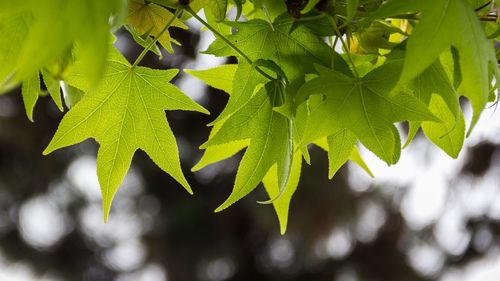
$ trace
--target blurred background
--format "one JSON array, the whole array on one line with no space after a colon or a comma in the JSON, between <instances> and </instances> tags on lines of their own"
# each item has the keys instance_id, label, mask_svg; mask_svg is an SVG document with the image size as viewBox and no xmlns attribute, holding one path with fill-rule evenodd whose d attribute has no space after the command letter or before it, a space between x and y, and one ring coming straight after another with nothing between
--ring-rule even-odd
<instances>
[{"instance_id":1,"label":"blurred background","mask_svg":"<svg viewBox=\"0 0 500 281\"><path fill-rule=\"evenodd\" d=\"M371 178L356 166L346 165L330 182L327 178L327 154L311 146L312 166L303 166L301 182L292 202L288 231L282 237L272 206L255 204L266 197L262 187L227 210L216 215L213 211L230 193L241 154L196 173L188 172L201 156L198 146L206 140L209 130L205 125L221 111L228 98L225 94L206 87L202 82L181 73L174 83L212 112L212 116L185 112L168 112L167 117L177 138L184 170L195 192L193 197L152 163L143 152L136 153L131 170L117 194L108 224L103 223L99 188L96 175L95 158L97 146L92 140L45 156L41 154L55 131L62 115L48 98L41 99L35 110L35 124L30 123L25 115L19 90L0 97L0 281L65 280L116 281L220 281L225 280L258 281L421 281L428 280L451 281L500 281L500 115L494 107L486 110L458 160L451 159L420 136L404 151L398 164L389 168L368 152L362 151L376 178ZM173 56L165 53L162 61L150 54L142 63L155 68L206 69L227 61L196 53L206 48L213 39L208 32L198 33L200 25L190 22L191 31L173 30L173 35L184 45ZM119 30L117 46L132 61L141 51L126 32Z\"/></svg>"}]
</instances>

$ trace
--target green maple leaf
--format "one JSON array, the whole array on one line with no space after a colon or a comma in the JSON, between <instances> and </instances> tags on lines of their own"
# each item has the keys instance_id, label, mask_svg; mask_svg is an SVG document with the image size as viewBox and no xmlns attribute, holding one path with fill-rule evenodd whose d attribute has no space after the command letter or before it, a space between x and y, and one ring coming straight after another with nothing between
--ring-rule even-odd
<instances>
[{"instance_id":1,"label":"green maple leaf","mask_svg":"<svg viewBox=\"0 0 500 281\"><path fill-rule=\"evenodd\" d=\"M22 95L26 113L30 121L33 121L33 111L39 96L40 91L40 81L39 74L37 73L30 78L23 81L22 88Z\"/></svg>"},{"instance_id":2,"label":"green maple leaf","mask_svg":"<svg viewBox=\"0 0 500 281\"><path fill-rule=\"evenodd\" d=\"M230 95L232 94L233 90L233 81L237 71L238 65L234 64L227 64L204 70L195 70L185 69L184 71L189 74L201 80L206 84L212 87L223 91Z\"/></svg>"},{"instance_id":3,"label":"green maple leaf","mask_svg":"<svg viewBox=\"0 0 500 281\"><path fill-rule=\"evenodd\" d=\"M97 173L103 197L103 209L105 221L107 219L113 197L129 168L133 155L137 149L144 150L160 168L169 174L191 193L191 190L181 170L175 138L165 118L165 110L188 110L209 113L194 102L173 85L168 82L177 74L178 70L158 70L140 67L133 67L115 50L107 63L102 82L94 90L76 66L76 70L70 71L65 79L67 83L85 91L84 98L66 114L61 122L57 131L44 153L47 154L59 148L75 144L89 138L94 138L100 145L97 157Z\"/></svg>"},{"instance_id":4,"label":"green maple leaf","mask_svg":"<svg viewBox=\"0 0 500 281\"><path fill-rule=\"evenodd\" d=\"M253 19L259 18L260 19L266 19L270 17L273 19L277 17L287 11L287 7L285 1L265 0L256 0L252 1L246 1L244 7L244 14L251 17Z\"/></svg>"},{"instance_id":5,"label":"green maple leaf","mask_svg":"<svg viewBox=\"0 0 500 281\"><path fill-rule=\"evenodd\" d=\"M414 95L418 98L425 104L429 106L430 111L436 115L443 122L410 122L410 128L407 141L405 147L410 143L420 127L422 127L424 134L435 144L453 158L457 157L463 145L465 134L465 122L463 114L460 108L458 95L455 90L440 62L437 61L413 80L409 87L414 91Z\"/></svg>"},{"instance_id":6,"label":"green maple leaf","mask_svg":"<svg viewBox=\"0 0 500 281\"><path fill-rule=\"evenodd\" d=\"M205 70L184 70L184 71L206 83L208 85L212 87L223 91L230 95L233 93L233 81L239 65L233 64L228 64ZM202 157L198 162L191 170L194 171L198 171L209 165L226 159L232 156L248 146L249 142L248 140L240 140L212 146L206 148ZM212 138L221 128L227 118L215 124L212 129L209 138Z\"/></svg>"},{"instance_id":7,"label":"green maple leaf","mask_svg":"<svg viewBox=\"0 0 500 281\"><path fill-rule=\"evenodd\" d=\"M272 24L262 20L252 20L244 23L236 22L226 23L239 31L235 34L226 36L230 41L239 48L253 61L262 60L270 60L276 63L285 74L288 80L287 91L293 96L294 92L304 83L305 74L314 72L314 64L330 66L343 61L332 53L331 48L322 40L303 25L295 25L292 19L285 17L279 17ZM239 67L235 76L232 94L225 109L211 125L227 117L236 111L252 97L257 86L266 82L265 78L251 65L243 58L239 58ZM217 38L210 46L205 53L213 54L219 56L240 56L223 41Z\"/></svg>"},{"instance_id":8,"label":"green maple leaf","mask_svg":"<svg viewBox=\"0 0 500 281\"><path fill-rule=\"evenodd\" d=\"M228 22L227 24L237 29L237 33L226 37L245 53L252 61L261 60L270 60L275 62L283 71L293 87L295 83L302 84L305 73L309 73L314 72L314 64L319 64L327 66L331 65L333 57L331 49L327 44L303 25L294 25L294 21L287 17L279 17L272 23L257 19L246 22ZM240 55L227 45L223 40L217 39L210 46L205 53L213 54L219 56L238 56Z\"/></svg>"},{"instance_id":9,"label":"green maple leaf","mask_svg":"<svg viewBox=\"0 0 500 281\"><path fill-rule=\"evenodd\" d=\"M398 80L402 60L392 60L375 69L362 78L354 78L323 67L318 68L319 76L306 83L301 89L302 95L324 95L327 100L318 102L316 107L311 110L308 122L302 135L302 144L334 133L344 128L354 133L361 143L390 165L396 163L400 154L400 144L399 134L393 123L408 120L425 120L440 121L427 108L424 104L414 97L404 93L390 94Z\"/></svg>"},{"instance_id":10,"label":"green maple leaf","mask_svg":"<svg viewBox=\"0 0 500 281\"><path fill-rule=\"evenodd\" d=\"M207 3L205 5L209 7L211 13L214 17L217 22L223 21L225 19L227 11L228 0L205 0L203 1Z\"/></svg>"},{"instance_id":11,"label":"green maple leaf","mask_svg":"<svg viewBox=\"0 0 500 281\"><path fill-rule=\"evenodd\" d=\"M96 82L102 73L106 56L110 27L110 16L115 15L117 19L123 4L120 0L111 0L107 1L95 0L82 1L78 0L21 0L16 2L8 1L0 2L0 17L4 16L8 17L22 14L24 18L20 21L19 31L17 27L3 29L0 33L7 32L7 35L2 34L2 38L9 40L13 38L13 42L7 45L20 49L9 53L11 65L1 65L4 70L0 72L0 79L4 79L2 72L6 72L10 75L9 84L15 84L30 77L49 63L63 56L75 45L79 46L82 59L82 71L91 78L91 81ZM0 82L5 84L5 80Z\"/></svg>"},{"instance_id":12,"label":"green maple leaf","mask_svg":"<svg viewBox=\"0 0 500 281\"><path fill-rule=\"evenodd\" d=\"M327 152L328 152L329 170L329 179L332 179L333 177L338 171L347 161L351 161L355 163L373 178L373 174L370 169L362 158L356 145L357 141L356 137L353 133L346 129L342 129L326 138L324 138L314 141L314 144L318 146Z\"/></svg>"},{"instance_id":13,"label":"green maple leaf","mask_svg":"<svg viewBox=\"0 0 500 281\"><path fill-rule=\"evenodd\" d=\"M224 109L215 120L208 125L213 125L228 117L236 111L250 99L253 95L258 86L265 83L268 80L260 74L255 67L244 61L240 61L236 70L233 80L231 89L231 93L227 104ZM240 77L244 77L246 79L240 79Z\"/></svg>"},{"instance_id":14,"label":"green maple leaf","mask_svg":"<svg viewBox=\"0 0 500 281\"><path fill-rule=\"evenodd\" d=\"M280 191L284 191L291 173L293 148L290 120L272 109L282 102L283 88L280 82L274 81L268 83L247 102L224 122L221 127L201 148L205 148L230 143L235 141L250 140L248 147L241 161L239 166L233 191L226 201L216 209L217 212L225 209L255 189L272 166L277 162Z\"/></svg>"},{"instance_id":15,"label":"green maple leaf","mask_svg":"<svg viewBox=\"0 0 500 281\"><path fill-rule=\"evenodd\" d=\"M153 3L147 3L143 0L128 0L128 15L126 21L129 26L138 34L142 35L144 34L156 38L161 31L174 15L168 10L160 6ZM179 44L176 40L171 37L168 31L162 34L157 41L170 53L173 53L172 45L171 43ZM183 29L187 29L187 27L180 19L175 19L171 25Z\"/></svg>"},{"instance_id":16,"label":"green maple leaf","mask_svg":"<svg viewBox=\"0 0 500 281\"><path fill-rule=\"evenodd\" d=\"M41 71L43 80L45 85L46 85L47 91L57 106L59 110L63 111L63 106L62 102L60 84L61 80L56 77L55 77L50 73L46 71Z\"/></svg>"},{"instance_id":17,"label":"green maple leaf","mask_svg":"<svg viewBox=\"0 0 500 281\"><path fill-rule=\"evenodd\" d=\"M294 194L298 186L301 174L302 162L302 157L300 153L295 153L292 164L288 181L284 190L280 186L279 181L278 168L277 164L273 165L264 177L262 181L265 189L271 200L275 199L273 202L273 206L277 215L280 226L281 235L285 233L287 228L289 209L292 197Z\"/></svg>"},{"instance_id":18,"label":"green maple leaf","mask_svg":"<svg viewBox=\"0 0 500 281\"><path fill-rule=\"evenodd\" d=\"M381 7L374 17L388 17L392 15L410 12L421 12L420 20L408 40L406 61L401 77L402 82L409 82L425 70L437 60L441 54L452 46L458 49L462 81L458 91L471 101L474 112L469 130L469 134L476 123L490 96L490 69L494 71L498 78L498 68L493 45L488 39L483 27L477 17L472 6L465 0L396 0L388 2Z\"/></svg>"},{"instance_id":19,"label":"green maple leaf","mask_svg":"<svg viewBox=\"0 0 500 281\"><path fill-rule=\"evenodd\" d=\"M73 107L82 99L84 95L83 91L70 85L63 81L61 81L61 87L64 97L64 101L67 107L71 109Z\"/></svg>"},{"instance_id":20,"label":"green maple leaf","mask_svg":"<svg viewBox=\"0 0 500 281\"><path fill-rule=\"evenodd\" d=\"M0 15L0 93L9 89L16 83L9 83L9 80L14 73L16 63L29 27L33 18L27 12L19 12L11 14ZM28 80L32 79L33 75L24 77L24 79Z\"/></svg>"},{"instance_id":21,"label":"green maple leaf","mask_svg":"<svg viewBox=\"0 0 500 281\"><path fill-rule=\"evenodd\" d=\"M292 196L296 190L299 182L302 163L300 153L295 153L292 161L286 186L280 186L280 179L278 175L278 165L274 164L267 172L262 180L262 182L269 196L279 220L281 233L285 233L288 219L288 212ZM233 93L233 85L238 85L237 81L242 81L233 79L240 69L237 65L224 65L217 67L201 71L185 70L185 71L203 81L208 85L224 91L230 95ZM209 165L223 160L228 158L250 145L249 139L244 139L207 147L202 157L199 161L192 169L192 171L197 171ZM221 129L228 118L224 118L213 126L209 139L213 138Z\"/></svg>"}]
</instances>

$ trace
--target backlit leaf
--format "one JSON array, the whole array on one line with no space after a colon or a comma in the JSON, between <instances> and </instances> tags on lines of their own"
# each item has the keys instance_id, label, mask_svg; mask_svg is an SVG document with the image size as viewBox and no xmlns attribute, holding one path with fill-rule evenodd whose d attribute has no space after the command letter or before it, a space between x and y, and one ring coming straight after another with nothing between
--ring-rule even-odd
<instances>
[{"instance_id":1,"label":"backlit leaf","mask_svg":"<svg viewBox=\"0 0 500 281\"><path fill-rule=\"evenodd\" d=\"M96 89L89 88L88 83L77 69L72 73L68 74L66 80L69 84L78 88L85 92L84 98L64 116L54 137L44 152L45 155L59 148L78 143L88 138L94 138L100 145L97 157L97 173L103 197L103 210L106 221L113 197L126 174L129 168L134 154L137 149L144 150L160 168L169 174L191 193L191 189L181 170L176 142L165 116L165 110L188 110L208 113L205 109L195 103L174 86L168 82L177 74L178 70L158 70L140 67L133 68L120 54L114 54L108 61L103 80Z\"/></svg>"}]
</instances>

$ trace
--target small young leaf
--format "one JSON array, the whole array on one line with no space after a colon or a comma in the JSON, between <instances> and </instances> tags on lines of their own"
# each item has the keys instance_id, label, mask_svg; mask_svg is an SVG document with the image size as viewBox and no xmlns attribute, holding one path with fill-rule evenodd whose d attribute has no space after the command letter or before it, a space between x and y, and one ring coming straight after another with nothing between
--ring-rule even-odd
<instances>
[{"instance_id":1,"label":"small young leaf","mask_svg":"<svg viewBox=\"0 0 500 281\"><path fill-rule=\"evenodd\" d=\"M135 42L144 48L146 48L151 45L151 44L154 40L153 38L148 35L150 34L144 34L142 35L138 33L135 29L130 27L127 25L125 25L125 29L131 34ZM157 44L153 44L148 50L152 52L158 56L160 60L163 58L161 51L158 45Z\"/></svg>"},{"instance_id":2,"label":"small young leaf","mask_svg":"<svg viewBox=\"0 0 500 281\"><path fill-rule=\"evenodd\" d=\"M129 11L126 20L127 24L139 34L146 34L146 33L155 38L158 36L161 31L174 15L173 13L166 9L153 3L147 3L143 0L129 0L129 5L128 7ZM179 44L176 40L171 37L168 31L162 34L158 40L158 41L169 53L173 53L173 51L171 43ZM187 29L187 27L181 20L175 19L170 26L185 29Z\"/></svg>"}]
</instances>

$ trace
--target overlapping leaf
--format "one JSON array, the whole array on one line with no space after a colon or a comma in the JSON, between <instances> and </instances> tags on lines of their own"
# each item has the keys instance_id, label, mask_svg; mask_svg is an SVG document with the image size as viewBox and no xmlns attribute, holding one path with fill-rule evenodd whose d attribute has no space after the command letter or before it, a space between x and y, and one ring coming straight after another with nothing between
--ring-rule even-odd
<instances>
[{"instance_id":1,"label":"overlapping leaf","mask_svg":"<svg viewBox=\"0 0 500 281\"><path fill-rule=\"evenodd\" d=\"M439 121L427 108L424 104L414 97L405 93L391 94L392 90L397 83L401 66L401 60L394 60L388 62L372 71L362 78L349 77L338 72L321 67L318 68L319 76L308 82L301 88L301 92L310 95L324 95L327 99L312 110L308 121L310 125L306 126L303 138L307 144L307 139L313 140L329 135L343 128L353 132L363 145L389 164L395 164L399 158L400 152L399 134L393 123L406 120L426 120Z\"/></svg>"},{"instance_id":2,"label":"overlapping leaf","mask_svg":"<svg viewBox=\"0 0 500 281\"><path fill-rule=\"evenodd\" d=\"M289 178L284 190L284 192L280 186L277 165L273 165L264 177L262 181L267 192L271 200L274 199L273 206L278 217L278 220L280 224L280 230L281 234L285 233L287 228L289 211L291 200L298 186L301 174L302 164L302 157L300 153L295 153L292 164Z\"/></svg>"},{"instance_id":3,"label":"overlapping leaf","mask_svg":"<svg viewBox=\"0 0 500 281\"><path fill-rule=\"evenodd\" d=\"M239 30L236 34L228 36L228 39L244 52L251 59L255 61L260 59L274 61L284 72L292 85L301 82L305 73L310 73L314 71L314 64L318 64L330 66L333 58L331 49L323 40L312 33L303 25L294 26L294 22L287 17L280 17L271 24L262 20L253 20L246 22L231 22L227 24ZM206 53L222 56L239 55L222 40L218 39L207 49Z\"/></svg>"},{"instance_id":4,"label":"overlapping leaf","mask_svg":"<svg viewBox=\"0 0 500 281\"><path fill-rule=\"evenodd\" d=\"M156 38L164 27L174 16L170 11L153 3L146 2L143 0L129 0L128 10L127 23L135 32L142 36L150 36ZM173 53L172 43L180 44L176 40L171 37L168 31L162 34L157 41L170 53ZM175 19L170 26L186 29L188 28L180 19Z\"/></svg>"},{"instance_id":5,"label":"overlapping leaf","mask_svg":"<svg viewBox=\"0 0 500 281\"><path fill-rule=\"evenodd\" d=\"M97 160L97 171L103 197L103 208L105 220L107 218L113 197L129 168L133 155L137 149L144 150L160 168L169 174L190 192L192 192L181 170L175 138L165 118L165 110L188 110L208 113L205 109L195 103L169 82L176 74L178 70L157 70L140 67L133 68L121 55L115 53L107 62L103 80L96 89L89 86L88 80L78 70L77 64L74 71L69 73L65 79L68 83L86 92L82 100L65 115L54 137L44 152L46 154L60 148L78 143L88 138L94 138L100 145Z\"/></svg>"},{"instance_id":6,"label":"overlapping leaf","mask_svg":"<svg viewBox=\"0 0 500 281\"><path fill-rule=\"evenodd\" d=\"M441 122L410 122L410 129L407 144L411 141L421 125L426 136L450 156L456 158L461 150L464 141L465 133L465 124L464 117L459 104L458 96L454 88L445 71L439 61L438 61L414 79L413 83L410 86L416 97L429 107L430 111L443 121Z\"/></svg>"},{"instance_id":7,"label":"overlapping leaf","mask_svg":"<svg viewBox=\"0 0 500 281\"><path fill-rule=\"evenodd\" d=\"M233 93L233 82L237 68L237 64L229 64L213 68L199 71L191 70L186 70L184 71L203 81L210 86L223 91L230 95ZM211 164L227 159L248 146L249 142L248 140L240 140L212 146L206 148L202 157L192 169L192 171L197 171ZM224 120L215 124L212 129L209 138L213 137L220 129L224 123Z\"/></svg>"},{"instance_id":8,"label":"overlapping leaf","mask_svg":"<svg viewBox=\"0 0 500 281\"><path fill-rule=\"evenodd\" d=\"M262 20L252 20L244 23L236 22L228 23L239 31L235 34L228 36L228 39L244 52L252 60L270 60L276 63L283 71L290 82L287 91L292 94L304 81L304 74L314 72L314 64L330 66L337 57L332 55L332 51L326 43L302 25L293 28L293 21L286 17L280 17L272 24ZM233 92L227 105L223 112L212 124L228 116L234 112L243 104L250 99L257 85L265 83L266 79L251 65L243 58L239 58L239 65L233 87ZM218 39L207 49L206 53L222 56L239 55L222 40Z\"/></svg>"},{"instance_id":9,"label":"overlapping leaf","mask_svg":"<svg viewBox=\"0 0 500 281\"><path fill-rule=\"evenodd\" d=\"M35 75L25 80L22 85L22 95L26 113L30 121L33 121L33 112L34 108L39 96L40 90L40 81L39 74L35 72Z\"/></svg>"},{"instance_id":10,"label":"overlapping leaf","mask_svg":"<svg viewBox=\"0 0 500 281\"><path fill-rule=\"evenodd\" d=\"M288 219L288 212L292 196L296 190L299 181L302 164L301 156L300 152L296 152L292 161L291 167L286 172L290 175L283 175L283 167L280 167L281 175L278 174L278 164L274 164L267 172L262 180L264 186L272 201L273 206L277 214L280 224L281 232L285 233ZM215 88L222 90L231 95L232 94L234 85L240 85L243 79L234 79L238 73L242 68L237 68L237 65L225 65L206 70L198 71L187 70L187 72L203 81L207 84ZM249 145L250 143L249 139L243 139L207 147L203 156L197 164L193 167L193 171L197 171L210 164L223 160L232 156ZM223 119L214 125L209 138L212 139L221 129L225 124L227 119L229 123L233 117ZM288 179L284 187L282 177L287 177ZM275 115L278 118L283 119L283 116ZM262 177L262 171L256 177ZM247 169L252 167L242 167ZM277 114L273 111L272 114Z\"/></svg>"},{"instance_id":11,"label":"overlapping leaf","mask_svg":"<svg viewBox=\"0 0 500 281\"><path fill-rule=\"evenodd\" d=\"M243 140L251 139L239 167L233 191L229 197L216 211L221 211L248 194L259 184L272 166L277 162L278 170L278 175L280 187L284 188L289 179L292 163L293 146L289 119L273 110L282 100L283 90L280 82L272 81L267 84L238 110L225 121L220 130L201 147L202 148Z\"/></svg>"},{"instance_id":12,"label":"overlapping leaf","mask_svg":"<svg viewBox=\"0 0 500 281\"><path fill-rule=\"evenodd\" d=\"M5 88L5 74L10 76L9 84L15 84L31 76L47 64L64 55L74 44L78 44L80 49L79 54L82 59L82 69L92 82L96 82L102 73L106 56L110 26L110 16L119 14L122 4L119 0L102 1L98 0L81 1L77 0L23 0L14 2L5 0L0 6L0 17L21 16L17 19L18 25L13 24L1 29L2 35L2 40L12 40L12 42L6 42L10 52L6 52L10 64L1 64L0 78Z\"/></svg>"},{"instance_id":13,"label":"overlapping leaf","mask_svg":"<svg viewBox=\"0 0 500 281\"><path fill-rule=\"evenodd\" d=\"M407 55L401 78L402 82L409 82L425 70L438 59L441 53L448 50L452 46L458 50L462 77L462 82L459 89L460 93L466 96L471 101L474 112L469 131L473 128L486 104L490 94L490 69L498 73L496 58L492 44L488 39L482 26L469 3L465 0L396 0L388 2L380 8L374 17L388 17L392 15L409 12L421 12L420 20L408 40Z\"/></svg>"},{"instance_id":14,"label":"overlapping leaf","mask_svg":"<svg viewBox=\"0 0 500 281\"><path fill-rule=\"evenodd\" d=\"M370 169L362 158L356 145L357 140L354 134L346 129L342 129L326 138L319 139L313 143L328 152L329 170L329 176L330 180L347 161L351 161L355 163L371 176L374 176Z\"/></svg>"}]
</instances>

